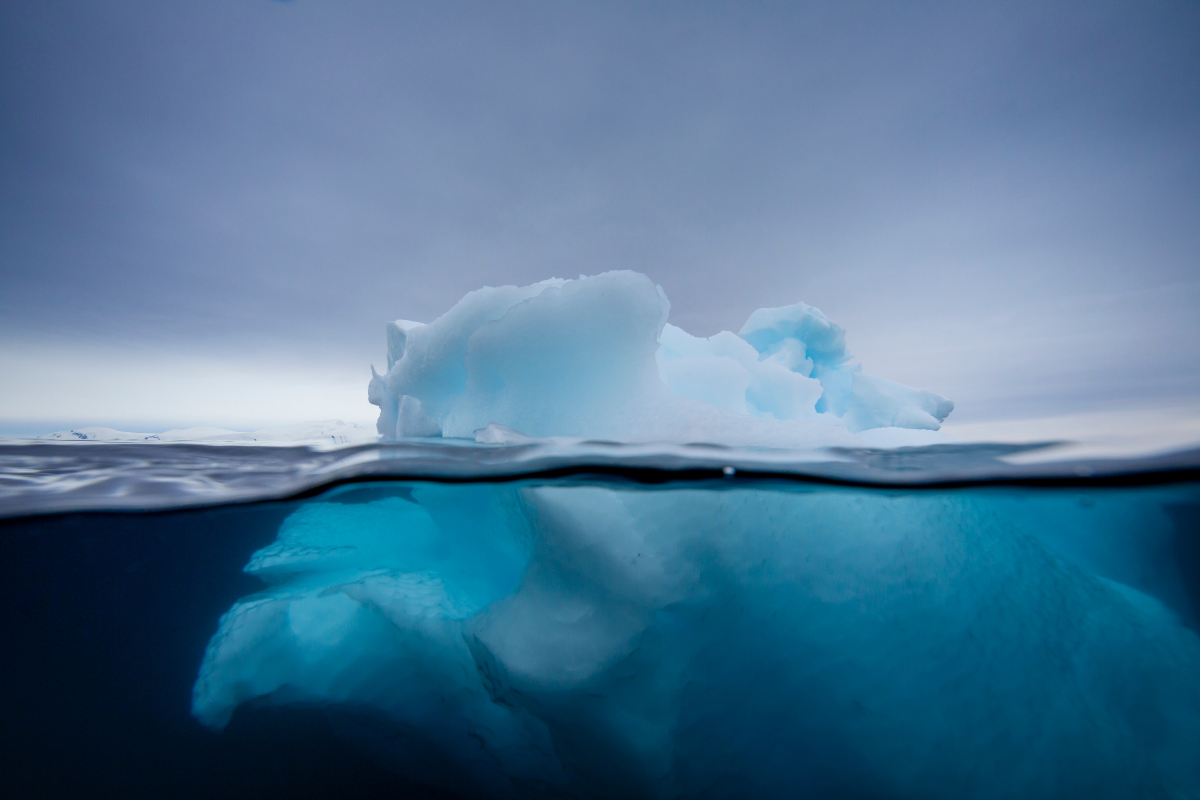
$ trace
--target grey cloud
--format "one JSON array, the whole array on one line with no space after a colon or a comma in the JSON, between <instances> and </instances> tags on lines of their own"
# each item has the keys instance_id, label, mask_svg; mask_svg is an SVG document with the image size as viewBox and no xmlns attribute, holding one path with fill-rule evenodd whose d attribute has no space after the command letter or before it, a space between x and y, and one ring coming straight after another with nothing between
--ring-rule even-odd
<instances>
[{"instance_id":1,"label":"grey cloud","mask_svg":"<svg viewBox=\"0 0 1200 800\"><path fill-rule=\"evenodd\" d=\"M245 346L319 348L322 359L379 360L384 319L434 317L471 288L627 267L644 271L665 286L676 323L698 334L738 327L753 308L805 299L845 325L874 372L921 374L943 393L1068 399L1119 386L1109 373L1122 366L1152 392L1195 394L1200 374L1192 310L1199 295L1200 14L1192 4L736 3L285 3L219 1L7 4L2 8L0 162L1 335L9 342L54 336L160 340L210 352ZM1118 297L1166 285L1185 303L1130 302L1126 320L1062 309L1061 298ZM993 376L944 357L942 337L962 331L998 369ZM1031 328L1010 340L985 323L1016 307ZM1110 323L1128 330L1121 364L1108 364ZM897 335L914 343L902 354L886 344ZM1047 381L1084 370L1058 390Z\"/></svg>"}]
</instances>

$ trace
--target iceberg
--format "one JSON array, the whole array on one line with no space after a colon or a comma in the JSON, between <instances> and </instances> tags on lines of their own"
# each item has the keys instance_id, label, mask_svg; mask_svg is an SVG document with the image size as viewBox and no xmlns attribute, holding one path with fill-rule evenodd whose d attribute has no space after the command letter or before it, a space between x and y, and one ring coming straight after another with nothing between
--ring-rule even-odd
<instances>
[{"instance_id":1,"label":"iceberg","mask_svg":"<svg viewBox=\"0 0 1200 800\"><path fill-rule=\"evenodd\" d=\"M1200 503L1193 483L1110 492L1099 503L1084 490L991 486L909 489L746 476L729 466L712 478L638 481L619 475L424 476L341 485L298 505L244 568L264 585L220 617L193 688L192 714L217 731L245 704L297 704L324 709L342 735L412 782L463 796L497 798L909 798L1200 797L1200 650L1197 578L1182 571L1172 549ZM805 303L755 311L740 330L701 339L667 323L669 304L660 288L636 272L613 272L586 278L478 290L430 324L399 321L388 326L388 371L370 380L384 438L446 437L464 447L524 447L543 437L799 448L913 443L934 434L953 406L942 397L864 373L848 356L843 329Z\"/></svg>"},{"instance_id":2,"label":"iceberg","mask_svg":"<svg viewBox=\"0 0 1200 800\"><path fill-rule=\"evenodd\" d=\"M382 376L372 370L368 399L380 408L378 432L387 439L436 436L470 438L493 423L531 437L575 437L621 441L666 441L778 447L863 446L862 431L894 428L886 438L895 443L926 444L953 408L951 400L864 373L846 350L844 331L819 311L803 303L754 312L737 334L726 331L707 338L695 337L666 322L671 305L660 287L638 272L618 271L574 280L553 279L525 287L486 287L469 294L429 325L401 319L387 325L388 371Z\"/></svg>"}]
</instances>

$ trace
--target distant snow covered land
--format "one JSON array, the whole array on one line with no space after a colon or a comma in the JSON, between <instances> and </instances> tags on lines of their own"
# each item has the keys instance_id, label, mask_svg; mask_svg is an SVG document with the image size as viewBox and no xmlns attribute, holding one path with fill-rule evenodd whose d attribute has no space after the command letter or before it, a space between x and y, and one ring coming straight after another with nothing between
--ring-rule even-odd
<instances>
[{"instance_id":1,"label":"distant snow covered land","mask_svg":"<svg viewBox=\"0 0 1200 800\"><path fill-rule=\"evenodd\" d=\"M194 427L155 433L143 433L120 431L104 427L83 427L41 435L37 439L74 442L104 442L143 443L164 442L226 444L235 443L278 444L351 444L375 440L378 436L371 429L356 423L345 423L341 419L269 428L251 432L241 432L211 427Z\"/></svg>"}]
</instances>

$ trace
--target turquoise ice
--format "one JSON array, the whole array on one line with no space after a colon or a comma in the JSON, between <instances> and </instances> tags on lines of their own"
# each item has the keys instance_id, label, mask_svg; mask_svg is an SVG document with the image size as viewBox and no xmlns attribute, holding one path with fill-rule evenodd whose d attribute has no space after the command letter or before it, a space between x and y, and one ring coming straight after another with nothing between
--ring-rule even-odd
<instances>
[{"instance_id":1,"label":"turquoise ice","mask_svg":"<svg viewBox=\"0 0 1200 800\"><path fill-rule=\"evenodd\" d=\"M247 569L270 582L264 592L241 601L222 619L196 682L193 712L203 723L219 728L242 702L305 703L339 710L355 721L346 729L383 762L412 779L480 797L1195 797L1200 789L1200 643L1185 581L1172 554L1172 508L1196 508L1200 493L1190 486L1089 492L976 487L951 492L733 483L729 485L649 488L542 484L453 485L394 484L392 496L351 505L326 497L302 506L282 525L278 542L254 555Z\"/></svg>"}]
</instances>

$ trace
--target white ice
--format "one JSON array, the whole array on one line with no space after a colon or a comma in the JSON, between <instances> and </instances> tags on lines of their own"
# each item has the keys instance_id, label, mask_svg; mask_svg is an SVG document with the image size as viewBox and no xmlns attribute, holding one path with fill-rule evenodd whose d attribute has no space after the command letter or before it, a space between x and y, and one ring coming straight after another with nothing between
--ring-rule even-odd
<instances>
[{"instance_id":1,"label":"white ice","mask_svg":"<svg viewBox=\"0 0 1200 800\"><path fill-rule=\"evenodd\" d=\"M844 331L806 303L755 311L737 334L726 331L708 338L695 337L666 322L670 305L661 288L639 273L620 271L572 280L555 279L524 287L486 287L471 293L429 325L403 320L388 325L388 371L370 381L369 400L380 408L378 431L386 438L439 436L471 438L492 423L531 437L582 437L624 441L664 441L803 448L871 443L924 444L939 440L933 433L954 407L938 395L864 373L846 350Z\"/></svg>"}]
</instances>

